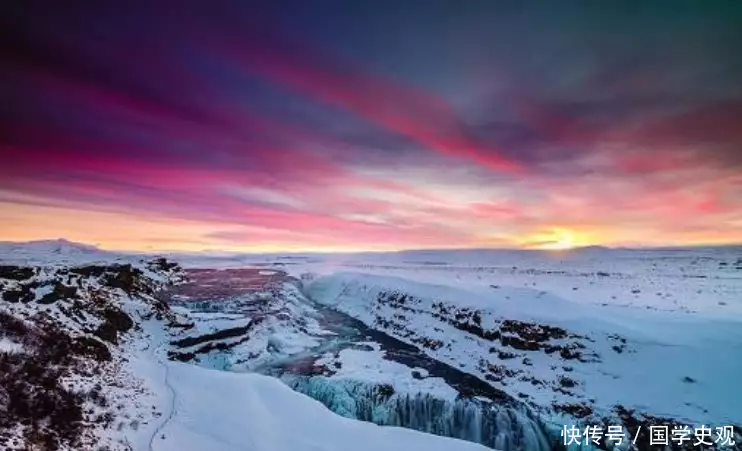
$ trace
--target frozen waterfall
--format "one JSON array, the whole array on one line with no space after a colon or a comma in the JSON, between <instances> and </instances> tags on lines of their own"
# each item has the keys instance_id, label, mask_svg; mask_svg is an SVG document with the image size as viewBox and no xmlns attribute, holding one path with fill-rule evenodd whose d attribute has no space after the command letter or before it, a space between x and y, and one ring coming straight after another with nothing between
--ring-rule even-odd
<instances>
[{"instance_id":1,"label":"frozen waterfall","mask_svg":"<svg viewBox=\"0 0 742 451\"><path fill-rule=\"evenodd\" d=\"M459 398L455 400L440 399L426 393L408 394L396 393L390 385L377 385L349 379L335 380L320 376L283 375L282 380L295 390L318 400L334 412L343 416L383 425L403 427L434 434L476 442L501 451L545 451L563 448L560 443L549 438L544 427L525 405L505 406L475 399Z\"/></svg>"}]
</instances>

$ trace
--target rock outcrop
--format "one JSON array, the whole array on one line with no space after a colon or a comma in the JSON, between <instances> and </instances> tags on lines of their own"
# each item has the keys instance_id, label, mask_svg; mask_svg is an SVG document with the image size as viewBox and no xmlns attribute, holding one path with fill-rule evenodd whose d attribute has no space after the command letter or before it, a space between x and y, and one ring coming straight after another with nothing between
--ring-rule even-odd
<instances>
[{"instance_id":1,"label":"rock outcrop","mask_svg":"<svg viewBox=\"0 0 742 451\"><path fill-rule=\"evenodd\" d=\"M125 357L119 346L143 319L154 318L174 322L174 316L159 295L167 285L181 282L184 274L178 265L162 258L150 261L72 266L61 264L51 266L0 266L0 359L0 448L10 450L38 449L42 450L95 449L100 431L113 426L117 413L105 385L116 386L117 367Z\"/></svg>"}]
</instances>

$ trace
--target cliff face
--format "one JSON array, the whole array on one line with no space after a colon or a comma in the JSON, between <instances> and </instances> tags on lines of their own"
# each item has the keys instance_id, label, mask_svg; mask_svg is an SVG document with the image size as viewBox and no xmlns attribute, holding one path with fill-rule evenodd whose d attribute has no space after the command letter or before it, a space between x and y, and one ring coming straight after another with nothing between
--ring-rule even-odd
<instances>
[{"instance_id":1,"label":"cliff face","mask_svg":"<svg viewBox=\"0 0 742 451\"><path fill-rule=\"evenodd\" d=\"M183 273L178 265L163 259L125 263L93 264L82 266L59 264L48 266L0 266L0 448L9 450L34 449L50 450L67 449L94 449L107 429L122 424L119 418L129 414L117 398L125 398L134 387L122 382L121 364L129 359L124 344L133 331L141 330L140 322L150 319L172 322L174 317L158 294L168 286L183 281ZM127 418L128 423L139 420Z\"/></svg>"},{"instance_id":2,"label":"cliff face","mask_svg":"<svg viewBox=\"0 0 742 451\"><path fill-rule=\"evenodd\" d=\"M633 448L640 451L653 449L648 432L652 426L688 428L690 438L704 433L703 425L714 424L714 440L724 444L720 425L736 424L739 410L725 407L739 404L736 394L715 398L715 393L733 393L739 371L738 362L725 365L726 355L742 337L727 321L692 315L681 310L670 313L648 313L649 309L607 308L602 305L577 302L535 290L491 285L424 283L400 277L358 273L335 273L313 279L306 290L311 299L352 316L372 329L380 331L417 348L428 356L481 379L494 388L521 400L535 412L555 437L562 437L560 429L566 425L595 426L605 430L616 424L628 436L636 438ZM682 442L669 444L667 449L691 449L695 445ZM501 442L494 442L495 449L510 449ZM738 432L729 443L741 443ZM645 388L648 396L637 394ZM482 437L480 429L473 435Z\"/></svg>"}]
</instances>

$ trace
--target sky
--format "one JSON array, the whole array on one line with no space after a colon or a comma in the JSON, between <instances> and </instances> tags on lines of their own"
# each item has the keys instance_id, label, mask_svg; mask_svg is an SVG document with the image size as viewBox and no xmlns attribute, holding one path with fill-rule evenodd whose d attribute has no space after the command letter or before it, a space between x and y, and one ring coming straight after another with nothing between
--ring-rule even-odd
<instances>
[{"instance_id":1,"label":"sky","mask_svg":"<svg viewBox=\"0 0 742 451\"><path fill-rule=\"evenodd\" d=\"M436 248L561 248L586 245L643 246L741 243L742 231L742 6L738 2L540 1L484 1L392 0L229 2L176 1L14 2L4 5L0 20L0 240L68 239L118 250L348 251Z\"/></svg>"}]
</instances>

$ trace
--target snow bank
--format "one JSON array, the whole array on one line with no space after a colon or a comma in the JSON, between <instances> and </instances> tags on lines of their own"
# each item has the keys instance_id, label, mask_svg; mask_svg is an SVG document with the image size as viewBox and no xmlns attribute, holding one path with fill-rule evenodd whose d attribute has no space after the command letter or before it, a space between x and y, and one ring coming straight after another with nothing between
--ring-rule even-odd
<instances>
[{"instance_id":1,"label":"snow bank","mask_svg":"<svg viewBox=\"0 0 742 451\"><path fill-rule=\"evenodd\" d=\"M314 365L324 365L333 370L332 380L358 380L374 384L387 384L394 387L397 392L403 392L411 394L421 393L427 393L441 399L453 400L460 394L440 377L422 377L426 371L404 365L385 358L385 354L375 342L369 342L365 344L374 350L344 349L338 352L325 353L321 358L316 361ZM365 343L357 343L358 346ZM418 376L414 377L416 371Z\"/></svg>"},{"instance_id":2,"label":"snow bank","mask_svg":"<svg viewBox=\"0 0 742 451\"><path fill-rule=\"evenodd\" d=\"M297 451L345 451L349 449L360 451L407 451L415 449L430 451L487 450L484 446L449 438L439 437L395 427L380 427L372 424L345 418L332 413L320 403L294 391L277 379L255 374L221 372L183 364L169 363L169 382L176 395L172 418L155 438L152 451Z\"/></svg>"},{"instance_id":3,"label":"snow bank","mask_svg":"<svg viewBox=\"0 0 742 451\"><path fill-rule=\"evenodd\" d=\"M22 344L12 340L7 337L0 337L0 352L12 354L20 353L24 352L24 348Z\"/></svg>"}]
</instances>

